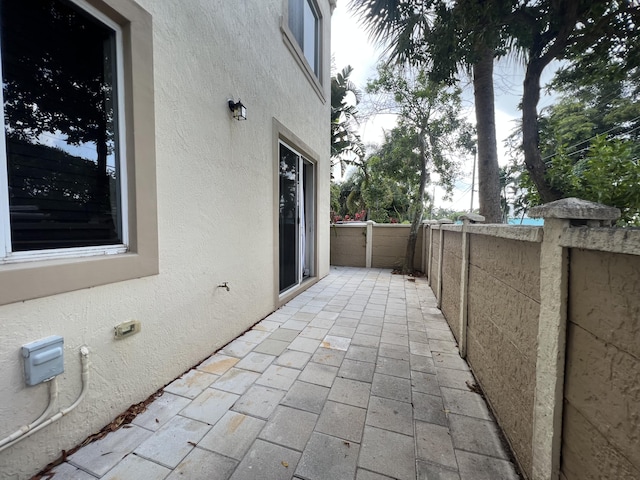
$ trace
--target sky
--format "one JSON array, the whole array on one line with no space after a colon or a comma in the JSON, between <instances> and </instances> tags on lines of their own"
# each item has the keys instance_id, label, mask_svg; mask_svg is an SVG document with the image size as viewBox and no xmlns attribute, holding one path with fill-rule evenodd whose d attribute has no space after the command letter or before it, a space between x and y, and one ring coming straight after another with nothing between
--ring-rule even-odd
<instances>
[{"instance_id":1,"label":"sky","mask_svg":"<svg viewBox=\"0 0 640 480\"><path fill-rule=\"evenodd\" d=\"M338 71L348 65L352 66L354 70L350 78L363 91L368 80L375 76L377 63L382 51L369 41L368 36L355 17L348 10L348 0L338 0L337 6L333 13L331 37L333 65ZM494 80L497 135L498 139L498 153L500 165L506 165L508 161L504 141L512 131L521 115L518 107L521 97L524 68L515 60L502 60L495 65ZM463 173L456 185L452 201L446 201L441 198L443 193L440 189L436 189L436 207L451 208L458 210L468 210L471 205L471 183L473 160L470 156L462 167ZM395 124L395 118L390 115L381 115L361 124L360 133L365 144L379 144L383 136L383 131L391 129ZM465 115L471 123L475 125L475 117L473 109L473 90L469 80L463 92ZM553 97L542 95L539 110L553 101ZM542 85L551 79L553 68L548 68L543 76ZM473 207L478 208L476 179Z\"/></svg>"}]
</instances>

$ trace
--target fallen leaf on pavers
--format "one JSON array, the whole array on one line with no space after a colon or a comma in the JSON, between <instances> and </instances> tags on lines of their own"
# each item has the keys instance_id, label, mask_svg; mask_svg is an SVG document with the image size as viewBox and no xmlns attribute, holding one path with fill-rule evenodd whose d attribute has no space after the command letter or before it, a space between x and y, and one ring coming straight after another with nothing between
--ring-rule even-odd
<instances>
[{"instance_id":1,"label":"fallen leaf on pavers","mask_svg":"<svg viewBox=\"0 0 640 480\"><path fill-rule=\"evenodd\" d=\"M470 383L469 381L465 381L466 385L469 389L471 391L478 394L483 395L483 392L480 386L476 383Z\"/></svg>"},{"instance_id":2,"label":"fallen leaf on pavers","mask_svg":"<svg viewBox=\"0 0 640 480\"><path fill-rule=\"evenodd\" d=\"M407 279L409 282L415 282L416 280L417 279L411 277Z\"/></svg>"},{"instance_id":3,"label":"fallen leaf on pavers","mask_svg":"<svg viewBox=\"0 0 640 480\"><path fill-rule=\"evenodd\" d=\"M287 462L283 461L280 463L286 468L290 467L289 466L289 464Z\"/></svg>"},{"instance_id":4,"label":"fallen leaf on pavers","mask_svg":"<svg viewBox=\"0 0 640 480\"><path fill-rule=\"evenodd\" d=\"M127 411L120 415L108 425L104 427L98 432L89 436L79 444L69 451L62 450L61 456L50 463L34 477L34 479L43 478L50 478L50 470L66 461L67 457L78 451L81 448L93 442L104 438L109 432L117 430L124 425L128 425L133 419L137 415L145 411L148 405L163 394L165 390L159 390L142 402L131 406ZM130 425L126 428L132 428Z\"/></svg>"}]
</instances>

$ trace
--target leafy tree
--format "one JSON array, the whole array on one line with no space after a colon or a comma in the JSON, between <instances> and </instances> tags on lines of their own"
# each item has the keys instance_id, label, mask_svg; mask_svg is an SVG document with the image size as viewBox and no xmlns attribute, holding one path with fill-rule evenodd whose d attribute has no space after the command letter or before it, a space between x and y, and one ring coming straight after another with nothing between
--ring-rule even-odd
<instances>
[{"instance_id":1,"label":"leafy tree","mask_svg":"<svg viewBox=\"0 0 640 480\"><path fill-rule=\"evenodd\" d=\"M466 211L460 211L452 209L440 208L436 208L432 213L432 219L435 220L443 219L447 218L455 221L459 219L460 216L470 213ZM478 213L477 211L473 213Z\"/></svg>"},{"instance_id":2,"label":"leafy tree","mask_svg":"<svg viewBox=\"0 0 640 480\"><path fill-rule=\"evenodd\" d=\"M639 36L637 26L640 17L637 3L633 0L580 0L568 2L545 1L530 4L526 2L513 11L510 27L514 47L526 56L526 70L523 85L522 114L522 135L525 166L543 202L559 199L563 194L549 182L546 175L547 168L539 148L539 131L537 107L540 96L540 78L543 71L553 60L568 60L576 67L583 68L596 59L610 63L617 63L625 69L637 63L640 52L638 45Z\"/></svg>"},{"instance_id":3,"label":"leafy tree","mask_svg":"<svg viewBox=\"0 0 640 480\"><path fill-rule=\"evenodd\" d=\"M334 221L336 216L340 215L341 204L340 199L341 201L341 190L340 185L334 182L331 182L330 187L330 204L331 218L332 222Z\"/></svg>"},{"instance_id":4,"label":"leafy tree","mask_svg":"<svg viewBox=\"0 0 640 480\"><path fill-rule=\"evenodd\" d=\"M357 106L361 99L361 93L355 85L349 78L353 70L352 66L347 66L331 78L331 149L332 167L338 162L341 167L341 172L344 176L347 163L353 163L353 159L360 160L364 157L364 146L359 135L356 130L358 119Z\"/></svg>"},{"instance_id":5,"label":"leafy tree","mask_svg":"<svg viewBox=\"0 0 640 480\"><path fill-rule=\"evenodd\" d=\"M640 156L640 66L623 72L618 64L609 64L602 61L578 72L575 67L565 68L557 73L552 83L552 88L560 93L560 98L555 104L543 111L540 120L540 150L544 161L553 160L554 154L561 148L567 149L576 162L586 157L591 140L598 135L603 135L608 139L620 138L634 141L633 150L636 157Z\"/></svg>"},{"instance_id":6,"label":"leafy tree","mask_svg":"<svg viewBox=\"0 0 640 480\"><path fill-rule=\"evenodd\" d=\"M333 209L334 220L342 220L348 217L352 219L358 217L362 220L371 220L381 223L388 223L392 221L406 221L409 217L409 202L405 185L388 175L386 164L375 152L361 164L342 182L338 184L334 184L336 193L336 205ZM363 218L361 212L366 212Z\"/></svg>"},{"instance_id":7,"label":"leafy tree","mask_svg":"<svg viewBox=\"0 0 640 480\"><path fill-rule=\"evenodd\" d=\"M415 72L403 68L380 65L378 69L378 77L368 84L367 92L382 96L382 107L384 111L398 113L398 127L387 140L381 149L381 158L387 158L394 162L393 170L398 175L419 179L417 183L413 183L410 197L413 214L403 269L404 273L412 271L418 229L423 217L426 196L425 189L430 180L431 171L439 173L440 181L450 192L456 172L457 159L453 156L473 147L471 126L460 115L460 90L431 81L423 70Z\"/></svg>"},{"instance_id":8,"label":"leafy tree","mask_svg":"<svg viewBox=\"0 0 640 480\"><path fill-rule=\"evenodd\" d=\"M354 170L348 175L346 179L338 183L332 182L332 188L335 188L336 205L332 205L332 216L334 221L344 219L347 215L354 217L356 213L366 208L362 196L362 192L363 184L366 184L366 165L360 164L359 168Z\"/></svg>"},{"instance_id":9,"label":"leafy tree","mask_svg":"<svg viewBox=\"0 0 640 480\"><path fill-rule=\"evenodd\" d=\"M546 172L547 181L552 188L562 191L564 197L576 197L620 208L622 214L618 223L620 226L631 225L640 226L640 159L637 155L637 142L628 140L616 139L607 139L605 135L598 135L590 141L585 154L577 160L564 146L560 146ZM512 171L517 173L510 186L513 190L515 212L522 213L530 207L544 203L528 173L516 167Z\"/></svg>"},{"instance_id":10,"label":"leafy tree","mask_svg":"<svg viewBox=\"0 0 640 480\"><path fill-rule=\"evenodd\" d=\"M637 224L637 212L640 207L636 194L637 188L637 167L640 156L640 90L638 86L638 68L623 71L618 64L608 64L604 59L598 64L594 64L578 73L574 66L559 71L551 85L562 94L557 102L543 111L540 121L540 146L542 158L546 165L545 181L564 197L574 196L619 207L623 213L622 224ZM520 189L513 195L517 210L540 204L543 200L529 174L522 171L517 138L519 131L512 137L513 151L516 158L511 166L512 178L511 186Z\"/></svg>"},{"instance_id":11,"label":"leafy tree","mask_svg":"<svg viewBox=\"0 0 640 480\"><path fill-rule=\"evenodd\" d=\"M427 69L432 80L456 83L458 73L471 73L473 80L477 136L479 193L480 211L490 223L497 223L501 221L499 172L496 136L493 77L494 57L504 50L505 38L503 26L511 9L511 3L500 0L462 0L455 2L440 0L407 1L395 0L352 0L351 5L376 41L386 45L386 52L390 62L405 63Z\"/></svg>"},{"instance_id":12,"label":"leafy tree","mask_svg":"<svg viewBox=\"0 0 640 480\"><path fill-rule=\"evenodd\" d=\"M367 183L362 190L362 197L368 210L368 219L380 223L389 223L392 218L397 218L403 215L395 209L396 215L393 214L394 210L394 200L396 197L392 188L398 190L398 186L378 168L381 161L380 157L373 156L367 161L372 168L372 172Z\"/></svg>"},{"instance_id":13,"label":"leafy tree","mask_svg":"<svg viewBox=\"0 0 640 480\"><path fill-rule=\"evenodd\" d=\"M364 22L370 26L375 38L388 42L388 48L397 58L420 64L426 62L429 67L453 80L458 63L473 66L477 114L483 111L488 117L491 109L484 103L489 97L490 58L513 52L525 60L522 106L522 134L525 166L542 199L546 202L558 199L562 195L548 183L545 175L546 167L539 150L538 114L537 109L540 96L540 79L543 71L553 60L568 60L583 68L602 58L627 68L639 65L640 37L637 27L640 16L638 3L634 0L576 0L572 2L512 0L460 0L453 2L445 0L352 0L355 9L360 11ZM497 170L493 170L492 182L497 182ZM486 136L479 131L479 140L486 141ZM478 119L478 129L486 125ZM480 167L479 178L485 177ZM483 154L479 151L481 167ZM480 190L484 190L481 179Z\"/></svg>"},{"instance_id":14,"label":"leafy tree","mask_svg":"<svg viewBox=\"0 0 640 480\"><path fill-rule=\"evenodd\" d=\"M577 197L620 208L622 214L619 224L640 225L640 159L632 156L633 143L619 139L608 140L603 136L597 136L592 142L585 158L575 163L563 150L558 154L553 164L548 171L548 177L552 186L563 192L567 196Z\"/></svg>"}]
</instances>

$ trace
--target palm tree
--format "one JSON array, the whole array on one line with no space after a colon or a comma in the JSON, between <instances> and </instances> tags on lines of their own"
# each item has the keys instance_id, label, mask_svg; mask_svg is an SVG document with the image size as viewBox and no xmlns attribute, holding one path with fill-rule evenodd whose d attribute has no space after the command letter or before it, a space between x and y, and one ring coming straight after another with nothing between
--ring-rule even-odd
<instances>
[{"instance_id":1,"label":"palm tree","mask_svg":"<svg viewBox=\"0 0 640 480\"><path fill-rule=\"evenodd\" d=\"M497 156L493 79L493 64L497 49L503 42L499 26L505 2L498 1L462 0L452 5L448 2L433 0L406 2L398 0L351 0L351 9L356 12L374 40L386 47L384 52L388 55L389 62L408 63L428 68L434 80L453 84L459 70L471 71L473 79L478 142L478 168L480 213L491 223L501 223L499 167Z\"/></svg>"},{"instance_id":2,"label":"palm tree","mask_svg":"<svg viewBox=\"0 0 640 480\"><path fill-rule=\"evenodd\" d=\"M346 167L349 163L361 162L364 157L364 146L360 137L356 131L358 120L357 106L361 99L361 93L356 86L349 78L354 69L350 66L346 66L341 71L331 78L331 149L332 167L339 161L342 175L344 175Z\"/></svg>"},{"instance_id":3,"label":"palm tree","mask_svg":"<svg viewBox=\"0 0 640 480\"><path fill-rule=\"evenodd\" d=\"M523 60L526 68L523 86L522 111L522 134L525 165L543 202L549 202L564 196L547 179L547 167L540 154L538 116L537 109L541 90L540 80L543 70L554 60L568 60L574 62L577 54L588 51L587 59L607 58L614 64L631 68L640 62L640 31L638 27L640 12L637 0L576 0L568 1L546 0L527 2L514 0L351 0L351 8L359 13L362 21L368 28L373 38L386 45L390 60L420 64L430 68L434 77L453 82L460 69L472 70L478 132L479 192L481 213L490 221L496 221L495 216L500 214L498 167L495 152L495 130L492 69L494 58L513 52Z\"/></svg>"}]
</instances>

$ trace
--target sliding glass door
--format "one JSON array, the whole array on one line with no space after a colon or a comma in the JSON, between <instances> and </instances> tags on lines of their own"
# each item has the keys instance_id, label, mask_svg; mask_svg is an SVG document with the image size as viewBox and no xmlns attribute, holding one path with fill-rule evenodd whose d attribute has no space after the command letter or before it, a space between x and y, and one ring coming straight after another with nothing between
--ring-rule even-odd
<instances>
[{"instance_id":1,"label":"sliding glass door","mask_svg":"<svg viewBox=\"0 0 640 480\"><path fill-rule=\"evenodd\" d=\"M279 148L279 292L284 292L300 284L304 278L314 275L314 260L315 256L314 247L314 204L314 165L293 149L281 142Z\"/></svg>"}]
</instances>

